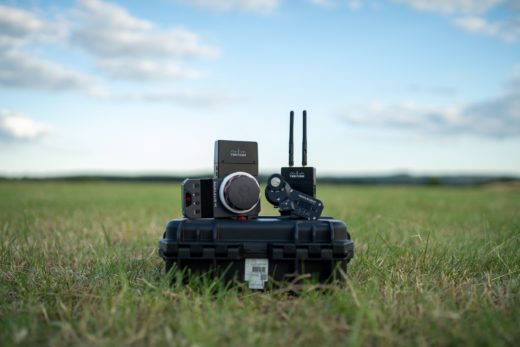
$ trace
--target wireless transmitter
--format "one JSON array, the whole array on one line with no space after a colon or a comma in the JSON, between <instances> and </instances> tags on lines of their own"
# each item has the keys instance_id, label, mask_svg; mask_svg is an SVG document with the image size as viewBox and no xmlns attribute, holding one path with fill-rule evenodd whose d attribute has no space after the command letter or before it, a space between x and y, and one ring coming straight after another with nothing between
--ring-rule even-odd
<instances>
[{"instance_id":1,"label":"wireless transmitter","mask_svg":"<svg viewBox=\"0 0 520 347\"><path fill-rule=\"evenodd\" d=\"M294 167L293 140L293 134L294 112L290 111L290 122L289 145L289 167L281 167L281 174L285 181L295 190L316 198L316 168L312 167L307 167L307 113L305 109L303 112L303 127L302 150L302 167Z\"/></svg>"}]
</instances>

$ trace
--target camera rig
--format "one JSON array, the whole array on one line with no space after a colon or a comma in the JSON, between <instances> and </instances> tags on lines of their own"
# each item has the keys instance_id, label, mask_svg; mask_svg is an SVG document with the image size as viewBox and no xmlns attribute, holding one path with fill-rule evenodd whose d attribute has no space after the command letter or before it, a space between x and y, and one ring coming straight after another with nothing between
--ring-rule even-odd
<instances>
[{"instance_id":1,"label":"camera rig","mask_svg":"<svg viewBox=\"0 0 520 347\"><path fill-rule=\"evenodd\" d=\"M216 140L214 152L214 177L196 179L186 178L181 185L182 214L186 218L170 220L159 244L159 254L164 260L167 273L174 268L196 273L213 273L227 280L247 281L250 289L263 289L270 278L276 281L286 280L302 274L308 274L322 282L337 278L346 271L346 266L353 256L353 243L345 223L330 217L321 217L324 207L323 202L316 198L316 168L307 166L307 112L303 111L302 167L294 167L293 142L294 114L291 110L289 128L289 167L281 167L281 172L269 176L265 189L265 198L279 211L280 216L260 217L260 183L258 179L258 146L257 142Z\"/></svg>"},{"instance_id":2,"label":"camera rig","mask_svg":"<svg viewBox=\"0 0 520 347\"><path fill-rule=\"evenodd\" d=\"M203 218L244 218L258 216L260 209L260 186L258 180L258 146L256 142L219 140L215 142L214 161L214 177L203 179L187 179L182 182L181 187L182 212L185 217L190 219Z\"/></svg>"}]
</instances>

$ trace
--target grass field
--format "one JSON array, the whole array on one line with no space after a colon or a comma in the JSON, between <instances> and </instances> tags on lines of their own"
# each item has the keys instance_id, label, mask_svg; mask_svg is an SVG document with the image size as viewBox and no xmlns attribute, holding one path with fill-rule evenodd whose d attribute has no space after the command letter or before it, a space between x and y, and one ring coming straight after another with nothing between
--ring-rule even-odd
<instances>
[{"instance_id":1,"label":"grass field","mask_svg":"<svg viewBox=\"0 0 520 347\"><path fill-rule=\"evenodd\" d=\"M320 186L317 193L326 205L325 213L347 221L356 246L356 253L348 271L346 285L318 291L309 285L293 296L282 290L264 293L225 289L216 282L193 282L191 286L171 288L163 273L163 264L157 253L157 245L167 220L180 215L179 185L98 183L26 183L1 182L0 187L0 345L103 346L135 345L222 346L262 345L275 346L381 345L388 346L520 345L520 191L515 187L442 188Z\"/></svg>"}]
</instances>

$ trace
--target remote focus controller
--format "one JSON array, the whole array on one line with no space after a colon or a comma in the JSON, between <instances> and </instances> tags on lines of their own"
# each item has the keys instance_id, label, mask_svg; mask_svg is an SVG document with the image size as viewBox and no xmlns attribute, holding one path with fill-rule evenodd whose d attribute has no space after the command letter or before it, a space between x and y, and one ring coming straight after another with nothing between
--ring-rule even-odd
<instances>
[{"instance_id":1,"label":"remote focus controller","mask_svg":"<svg viewBox=\"0 0 520 347\"><path fill-rule=\"evenodd\" d=\"M320 200L308 195L295 190L285 181L282 175L278 174L274 174L269 177L267 186L265 190L265 195L268 201L276 207L278 208L281 213L285 213L295 217L303 218L309 220L315 220L319 219L323 210L323 204Z\"/></svg>"}]
</instances>

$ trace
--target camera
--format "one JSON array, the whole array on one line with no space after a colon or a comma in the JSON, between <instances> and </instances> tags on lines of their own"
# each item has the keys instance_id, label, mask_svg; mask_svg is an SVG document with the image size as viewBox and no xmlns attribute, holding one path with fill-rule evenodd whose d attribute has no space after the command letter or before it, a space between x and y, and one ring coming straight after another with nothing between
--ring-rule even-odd
<instances>
[{"instance_id":1,"label":"camera","mask_svg":"<svg viewBox=\"0 0 520 347\"><path fill-rule=\"evenodd\" d=\"M194 179L189 178L183 181L181 186L182 202L182 213L187 219L210 218L220 218L247 219L257 217L260 211L260 186L258 180L258 146L257 142L241 141L217 140L215 144L214 157L214 177L210 178Z\"/></svg>"}]
</instances>

